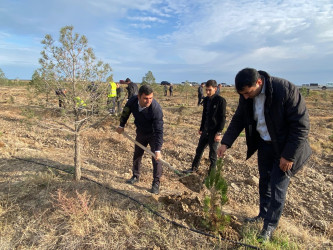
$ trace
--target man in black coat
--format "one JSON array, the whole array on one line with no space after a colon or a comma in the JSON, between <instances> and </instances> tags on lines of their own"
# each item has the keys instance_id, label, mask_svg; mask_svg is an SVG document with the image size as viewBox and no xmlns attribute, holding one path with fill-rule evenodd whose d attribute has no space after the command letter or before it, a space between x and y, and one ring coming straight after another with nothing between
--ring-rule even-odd
<instances>
[{"instance_id":1,"label":"man in black coat","mask_svg":"<svg viewBox=\"0 0 333 250\"><path fill-rule=\"evenodd\" d=\"M206 82L206 92L207 96L203 99L203 110L201 124L199 131L200 137L198 145L196 150L196 154L192 163L191 169L185 171L185 173L197 172L201 158L205 148L209 145L209 154L210 164L209 171L216 168L217 154L217 148L220 141L222 137L222 131L224 127L226 118L226 100L222 97L216 94L217 86L217 82L214 80L210 80Z\"/></svg>"},{"instance_id":2,"label":"man in black coat","mask_svg":"<svg viewBox=\"0 0 333 250\"><path fill-rule=\"evenodd\" d=\"M133 83L130 79L131 78L126 78L125 83L129 84L128 85L126 88L128 92L128 100L133 96L137 95L138 93L138 88L137 84Z\"/></svg>"},{"instance_id":3,"label":"man in black coat","mask_svg":"<svg viewBox=\"0 0 333 250\"><path fill-rule=\"evenodd\" d=\"M204 97L203 88L205 85L204 81L202 84L201 82L201 84L198 88L198 105L197 103L198 107L200 105L203 98Z\"/></svg>"},{"instance_id":4,"label":"man in black coat","mask_svg":"<svg viewBox=\"0 0 333 250\"><path fill-rule=\"evenodd\" d=\"M136 141L140 143L144 146L150 145L152 152L155 152L155 157L152 157L153 169L153 180L151 192L155 194L159 194L160 180L162 173L162 164L159 160L161 158L161 150L163 142L163 115L161 107L157 101L153 97L153 90L149 85L144 85L140 87L138 95L129 99L124 108L120 120L120 124L116 131L121 134L124 130L124 128L131 113L132 113L135 119L134 123L136 126ZM143 149L136 145L133 158L132 178L126 182L130 184L134 184L140 180L140 174L141 162L144 151Z\"/></svg>"},{"instance_id":5,"label":"man in black coat","mask_svg":"<svg viewBox=\"0 0 333 250\"><path fill-rule=\"evenodd\" d=\"M245 68L236 74L235 85L237 91L240 95L238 107L222 140L221 145L218 150L218 156L223 157L227 149L231 147L233 143L245 127L247 149L247 160L258 150L259 188L259 193L260 203L258 216L246 219L247 222L254 222L260 220L264 220L263 228L257 239L261 241L271 240L272 234L276 228L282 213L291 176L300 170L311 154L311 149L308 142L308 134L310 125L308 112L304 100L297 87L285 79L270 76L268 73L250 68Z\"/></svg>"}]
</instances>

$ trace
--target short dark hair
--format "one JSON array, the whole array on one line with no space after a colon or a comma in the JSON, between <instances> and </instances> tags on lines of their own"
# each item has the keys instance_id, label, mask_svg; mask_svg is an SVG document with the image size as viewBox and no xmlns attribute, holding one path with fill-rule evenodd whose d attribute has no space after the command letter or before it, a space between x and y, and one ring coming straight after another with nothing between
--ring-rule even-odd
<instances>
[{"instance_id":1,"label":"short dark hair","mask_svg":"<svg viewBox=\"0 0 333 250\"><path fill-rule=\"evenodd\" d=\"M125 82L131 82L131 79L130 78L126 78Z\"/></svg>"},{"instance_id":2,"label":"short dark hair","mask_svg":"<svg viewBox=\"0 0 333 250\"><path fill-rule=\"evenodd\" d=\"M139 88L138 95L141 96L142 94L149 95L152 93L153 93L153 89L148 85L145 84L143 85Z\"/></svg>"},{"instance_id":3,"label":"short dark hair","mask_svg":"<svg viewBox=\"0 0 333 250\"><path fill-rule=\"evenodd\" d=\"M237 91L239 92L243 90L245 86L246 87L251 87L255 85L260 76L259 72L256 69L252 68L245 68L238 72L235 78L235 86Z\"/></svg>"},{"instance_id":4,"label":"short dark hair","mask_svg":"<svg viewBox=\"0 0 333 250\"><path fill-rule=\"evenodd\" d=\"M207 87L211 87L209 86L216 87L217 87L217 83L216 80L208 80L205 85Z\"/></svg>"}]
</instances>

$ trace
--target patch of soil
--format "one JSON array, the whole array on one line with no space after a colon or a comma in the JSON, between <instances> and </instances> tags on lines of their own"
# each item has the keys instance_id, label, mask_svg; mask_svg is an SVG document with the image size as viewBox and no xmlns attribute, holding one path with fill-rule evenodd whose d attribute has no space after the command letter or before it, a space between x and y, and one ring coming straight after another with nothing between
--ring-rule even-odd
<instances>
[{"instance_id":1,"label":"patch of soil","mask_svg":"<svg viewBox=\"0 0 333 250\"><path fill-rule=\"evenodd\" d=\"M204 184L204 177L199 175L195 173L188 175L180 178L179 181L185 186L189 189L193 191L193 192L200 193L200 192L203 188Z\"/></svg>"}]
</instances>

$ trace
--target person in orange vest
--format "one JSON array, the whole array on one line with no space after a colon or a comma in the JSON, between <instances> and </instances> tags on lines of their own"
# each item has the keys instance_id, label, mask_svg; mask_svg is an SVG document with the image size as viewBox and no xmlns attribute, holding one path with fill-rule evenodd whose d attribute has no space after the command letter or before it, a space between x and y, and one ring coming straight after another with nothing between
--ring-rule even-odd
<instances>
[{"instance_id":1,"label":"person in orange vest","mask_svg":"<svg viewBox=\"0 0 333 250\"><path fill-rule=\"evenodd\" d=\"M110 81L109 83L110 85L108 89L108 98L107 103L108 109L110 113L110 114L114 114L115 112L116 101L117 95L117 86L115 82L114 81Z\"/></svg>"}]
</instances>

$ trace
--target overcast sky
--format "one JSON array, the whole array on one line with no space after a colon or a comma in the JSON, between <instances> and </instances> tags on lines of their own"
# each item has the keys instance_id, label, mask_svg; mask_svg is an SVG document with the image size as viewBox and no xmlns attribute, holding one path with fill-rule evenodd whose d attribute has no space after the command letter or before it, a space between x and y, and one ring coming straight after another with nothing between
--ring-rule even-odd
<instances>
[{"instance_id":1,"label":"overcast sky","mask_svg":"<svg viewBox=\"0 0 333 250\"><path fill-rule=\"evenodd\" d=\"M210 79L233 84L235 75L243 68L250 67L264 70L273 75L285 78L297 84L316 82L320 83L333 82L333 0L160 0L0 0L0 67L8 78L30 79L35 69L39 68L38 60L42 49L41 41L46 34L51 34L54 39L58 39L60 29L67 25L74 25L74 31L87 37L89 46L93 48L97 57L112 66L115 81L129 77L136 82L141 82L144 75L150 70L158 82L165 80L178 83L186 80L200 82Z\"/></svg>"}]
</instances>

